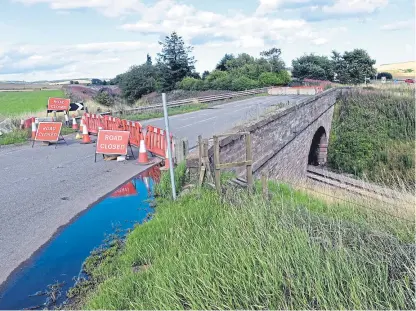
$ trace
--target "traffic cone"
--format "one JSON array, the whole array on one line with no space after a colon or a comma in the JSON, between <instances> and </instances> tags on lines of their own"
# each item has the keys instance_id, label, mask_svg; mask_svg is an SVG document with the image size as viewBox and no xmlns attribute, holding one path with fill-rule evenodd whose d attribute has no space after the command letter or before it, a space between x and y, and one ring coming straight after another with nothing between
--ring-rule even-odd
<instances>
[{"instance_id":1,"label":"traffic cone","mask_svg":"<svg viewBox=\"0 0 416 311\"><path fill-rule=\"evenodd\" d=\"M78 130L78 125L74 114L72 121L73 119L72 126L73 131L74 130Z\"/></svg>"},{"instance_id":2,"label":"traffic cone","mask_svg":"<svg viewBox=\"0 0 416 311\"><path fill-rule=\"evenodd\" d=\"M148 157L146 148L144 140L143 133L140 133L141 137L140 135L139 154L137 164L146 165L150 163Z\"/></svg>"},{"instance_id":3,"label":"traffic cone","mask_svg":"<svg viewBox=\"0 0 416 311\"><path fill-rule=\"evenodd\" d=\"M87 126L84 125L83 128L83 136L81 144L89 144L93 142L91 140L88 133L88 129Z\"/></svg>"},{"instance_id":4,"label":"traffic cone","mask_svg":"<svg viewBox=\"0 0 416 311\"><path fill-rule=\"evenodd\" d=\"M33 141L34 140L36 136L37 128L36 123L34 122L32 122L32 133L31 137Z\"/></svg>"}]
</instances>

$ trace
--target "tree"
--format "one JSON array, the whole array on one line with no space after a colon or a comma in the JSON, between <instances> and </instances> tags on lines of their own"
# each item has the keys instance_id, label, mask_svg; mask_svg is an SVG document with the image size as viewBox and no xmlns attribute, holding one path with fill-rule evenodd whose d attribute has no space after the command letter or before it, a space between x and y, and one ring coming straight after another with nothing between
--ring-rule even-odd
<instances>
[{"instance_id":1,"label":"tree","mask_svg":"<svg viewBox=\"0 0 416 311\"><path fill-rule=\"evenodd\" d=\"M147 57L146 64L148 65L152 65L152 59L150 55L148 54L147 53Z\"/></svg>"},{"instance_id":2,"label":"tree","mask_svg":"<svg viewBox=\"0 0 416 311\"><path fill-rule=\"evenodd\" d=\"M309 55L305 55L293 60L292 63L293 70L292 73L294 77L301 79L310 78L308 79L326 80L333 81L334 77L333 62L329 58L325 56L320 56L311 54Z\"/></svg>"},{"instance_id":3,"label":"tree","mask_svg":"<svg viewBox=\"0 0 416 311\"><path fill-rule=\"evenodd\" d=\"M277 48L271 48L273 49L263 51L259 54L262 56L267 60L270 66L270 72L277 72L284 69L285 68L285 64L284 63L280 58L281 53L281 49Z\"/></svg>"},{"instance_id":4,"label":"tree","mask_svg":"<svg viewBox=\"0 0 416 311\"><path fill-rule=\"evenodd\" d=\"M216 70L224 71L228 70L227 69L226 65L228 61L235 59L234 55L230 54L225 54L224 56L216 66Z\"/></svg>"},{"instance_id":5,"label":"tree","mask_svg":"<svg viewBox=\"0 0 416 311\"><path fill-rule=\"evenodd\" d=\"M110 90L104 89L103 89L98 92L98 93L94 98L95 101L102 105L109 107L114 105L115 101L115 100Z\"/></svg>"},{"instance_id":6,"label":"tree","mask_svg":"<svg viewBox=\"0 0 416 311\"><path fill-rule=\"evenodd\" d=\"M70 80L70 83L71 85L75 83L74 82L73 80Z\"/></svg>"},{"instance_id":7,"label":"tree","mask_svg":"<svg viewBox=\"0 0 416 311\"><path fill-rule=\"evenodd\" d=\"M163 90L172 90L177 82L181 81L184 77L189 76L194 70L195 58L189 55L193 49L191 46L186 46L182 38L174 31L170 36L166 36L164 42L159 42L162 47L162 52L158 54L158 63L160 70Z\"/></svg>"},{"instance_id":8,"label":"tree","mask_svg":"<svg viewBox=\"0 0 416 311\"><path fill-rule=\"evenodd\" d=\"M205 70L202 75L202 80L205 80L206 78L210 73L209 71Z\"/></svg>"},{"instance_id":9,"label":"tree","mask_svg":"<svg viewBox=\"0 0 416 311\"><path fill-rule=\"evenodd\" d=\"M361 49L355 49L350 52L346 51L343 55L335 51L332 52L332 58L334 65L334 70L337 76L337 79L342 83L348 83L357 84L364 83L365 78L369 78L375 76L376 70L372 67L376 62L373 58L372 60L367 51Z\"/></svg>"},{"instance_id":10,"label":"tree","mask_svg":"<svg viewBox=\"0 0 416 311\"><path fill-rule=\"evenodd\" d=\"M105 85L103 86L107 85L107 81L105 80L103 80L102 85Z\"/></svg>"},{"instance_id":11,"label":"tree","mask_svg":"<svg viewBox=\"0 0 416 311\"><path fill-rule=\"evenodd\" d=\"M393 79L393 77L391 73L386 72L382 72L377 74L377 79L382 79L380 78L384 77L388 80L389 80Z\"/></svg>"},{"instance_id":12,"label":"tree","mask_svg":"<svg viewBox=\"0 0 416 311\"><path fill-rule=\"evenodd\" d=\"M156 90L157 86L157 73L155 67L147 64L143 64L144 65L130 67L130 70L123 74L121 81L119 83L120 89L121 87L123 97L127 99L128 102L132 104L142 96L150 93Z\"/></svg>"}]
</instances>

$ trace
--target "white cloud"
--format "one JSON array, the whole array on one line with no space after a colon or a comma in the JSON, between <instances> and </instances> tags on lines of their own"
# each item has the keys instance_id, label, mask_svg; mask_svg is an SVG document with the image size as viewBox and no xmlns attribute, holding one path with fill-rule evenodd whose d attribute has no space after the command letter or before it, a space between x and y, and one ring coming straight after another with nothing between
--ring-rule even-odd
<instances>
[{"instance_id":1,"label":"white cloud","mask_svg":"<svg viewBox=\"0 0 416 311\"><path fill-rule=\"evenodd\" d=\"M147 53L154 54L159 50L158 43L134 42L104 42L85 44L64 45L58 46L35 45L9 46L0 50L0 80L9 80L20 79L35 80L68 78L95 77L110 78L128 69L131 65L145 62Z\"/></svg>"},{"instance_id":2,"label":"white cloud","mask_svg":"<svg viewBox=\"0 0 416 311\"><path fill-rule=\"evenodd\" d=\"M358 13L372 13L376 10L383 7L387 6L389 0L336 0L333 5L326 5L322 7L322 12L330 14L337 14L344 15Z\"/></svg>"},{"instance_id":3,"label":"white cloud","mask_svg":"<svg viewBox=\"0 0 416 311\"><path fill-rule=\"evenodd\" d=\"M236 41L246 42L244 46L250 44L258 45L267 40L273 40L292 33L302 28L308 27L305 21L301 19L283 19L274 17L258 16L250 16L240 13L229 14L231 13L221 14L196 9L194 6L177 3L171 0L161 0L154 5L147 7L140 12L141 19L135 23L128 23L120 26L122 30L133 31L148 34L157 34L166 35L175 30L188 41L196 41L200 44L207 42L211 40ZM247 37L250 37L252 42L248 43Z\"/></svg>"},{"instance_id":4,"label":"white cloud","mask_svg":"<svg viewBox=\"0 0 416 311\"><path fill-rule=\"evenodd\" d=\"M398 21L396 22L383 25L380 29L383 30L391 31L407 29L414 29L415 25L415 21L413 20L408 20L404 21Z\"/></svg>"},{"instance_id":5,"label":"white cloud","mask_svg":"<svg viewBox=\"0 0 416 311\"><path fill-rule=\"evenodd\" d=\"M14 0L15 2L19 2L28 5L41 4L41 3L49 5L51 9L62 11L63 10L68 10L82 8L87 8L96 9L108 16L117 16L141 10L143 6L140 0Z\"/></svg>"},{"instance_id":6,"label":"white cloud","mask_svg":"<svg viewBox=\"0 0 416 311\"><path fill-rule=\"evenodd\" d=\"M257 16L258 15L264 15L270 13L274 11L278 8L285 5L299 6L300 5L311 4L315 1L311 0L259 0L259 5L256 11Z\"/></svg>"}]
</instances>

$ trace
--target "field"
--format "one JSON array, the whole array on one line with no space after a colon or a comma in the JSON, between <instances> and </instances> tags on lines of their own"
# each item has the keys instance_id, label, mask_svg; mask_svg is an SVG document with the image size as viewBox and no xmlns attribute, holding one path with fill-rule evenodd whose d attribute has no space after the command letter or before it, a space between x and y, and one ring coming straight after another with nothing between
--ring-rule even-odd
<instances>
[{"instance_id":1,"label":"field","mask_svg":"<svg viewBox=\"0 0 416 311\"><path fill-rule=\"evenodd\" d=\"M258 184L256 193L250 196L242 189L230 188L220 198L213 189L195 189L174 202L159 199L155 215L151 221L137 227L128 236L124 246L122 242L113 241L110 248L95 253L85 264L85 270L91 275L90 279L71 291L71 295L81 293L78 307L85 309L330 309L414 309L414 224L341 203L329 203L296 190L287 185L269 182L270 197L264 200ZM168 174L163 174L161 184L168 192Z\"/></svg>"},{"instance_id":2,"label":"field","mask_svg":"<svg viewBox=\"0 0 416 311\"><path fill-rule=\"evenodd\" d=\"M389 64L383 64L378 66L377 69L378 72L388 72L392 74L393 78L402 79L411 78L415 78L416 72L416 64L415 60L410 62L397 63Z\"/></svg>"},{"instance_id":3,"label":"field","mask_svg":"<svg viewBox=\"0 0 416 311\"><path fill-rule=\"evenodd\" d=\"M4 92L0 92L0 116L15 116L21 114L28 114L32 112L38 112L42 110L46 110L47 101L49 97L63 97L64 95L63 90L43 90L41 91L33 91L11 92L10 91Z\"/></svg>"}]
</instances>

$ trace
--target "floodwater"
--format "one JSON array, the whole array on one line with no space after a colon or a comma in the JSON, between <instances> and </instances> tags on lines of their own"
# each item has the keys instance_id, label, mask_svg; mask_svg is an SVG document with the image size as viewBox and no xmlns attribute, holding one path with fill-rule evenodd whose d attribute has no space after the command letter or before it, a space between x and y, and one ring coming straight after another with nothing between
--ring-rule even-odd
<instances>
[{"instance_id":1,"label":"floodwater","mask_svg":"<svg viewBox=\"0 0 416 311\"><path fill-rule=\"evenodd\" d=\"M63 229L30 258L19 270L15 271L5 284L0 288L0 309L4 310L25 309L36 309L53 308L65 301L67 290L74 285L77 278L81 273L81 268L84 261L90 254L90 252L100 246L109 235L116 233L122 236L136 224L142 223L154 212L151 203L153 196L153 184L159 181L160 173L158 167L154 167L140 174L127 182L101 201L91 207ZM60 283L61 294L54 305L48 305L48 295L34 295L48 290L48 286Z\"/></svg>"}]
</instances>

